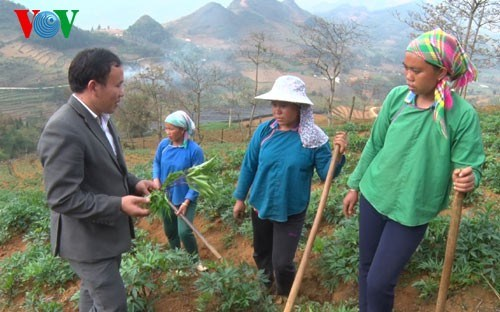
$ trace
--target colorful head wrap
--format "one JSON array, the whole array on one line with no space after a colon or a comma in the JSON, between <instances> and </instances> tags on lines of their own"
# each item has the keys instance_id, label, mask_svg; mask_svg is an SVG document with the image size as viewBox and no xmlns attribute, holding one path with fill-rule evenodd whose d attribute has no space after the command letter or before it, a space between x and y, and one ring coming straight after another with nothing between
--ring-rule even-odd
<instances>
[{"instance_id":1,"label":"colorful head wrap","mask_svg":"<svg viewBox=\"0 0 500 312\"><path fill-rule=\"evenodd\" d=\"M166 117L165 122L181 128L185 129L183 146L185 147L190 136L194 135L195 129L195 125L193 121L186 112L180 110L172 113Z\"/></svg>"},{"instance_id":2,"label":"colorful head wrap","mask_svg":"<svg viewBox=\"0 0 500 312\"><path fill-rule=\"evenodd\" d=\"M317 126L314 122L313 109L312 105L300 104L300 117L299 128L298 130L302 144L306 148L314 148L324 145L328 140L328 136L324 133L322 129Z\"/></svg>"},{"instance_id":3,"label":"colorful head wrap","mask_svg":"<svg viewBox=\"0 0 500 312\"><path fill-rule=\"evenodd\" d=\"M424 33L412 41L411 41L406 50L420 56L427 62L431 64L447 70L447 74L437 85L435 91L435 103L434 118L444 136L447 137L446 128L444 118L444 109L451 109L453 105L451 93L451 88L460 88L477 79L477 70L468 57L455 37L438 28L431 31ZM453 82L451 87L449 81Z\"/></svg>"}]
</instances>

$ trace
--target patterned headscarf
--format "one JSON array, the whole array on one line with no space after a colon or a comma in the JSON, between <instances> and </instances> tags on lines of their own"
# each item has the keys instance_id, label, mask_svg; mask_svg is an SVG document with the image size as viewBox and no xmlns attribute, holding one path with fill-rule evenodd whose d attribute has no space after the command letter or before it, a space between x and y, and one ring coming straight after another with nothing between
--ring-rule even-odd
<instances>
[{"instance_id":1,"label":"patterned headscarf","mask_svg":"<svg viewBox=\"0 0 500 312\"><path fill-rule=\"evenodd\" d=\"M423 34L411 41L406 50L416 54L421 57L427 62L431 64L447 70L447 74L437 85L435 91L435 102L434 119L437 123L442 134L447 138L447 134L444 117L444 109L448 110L452 108L453 104L451 93L451 88L460 88L477 79L477 70L468 57L455 37L438 28ZM450 87L450 80L452 83Z\"/></svg>"},{"instance_id":2,"label":"patterned headscarf","mask_svg":"<svg viewBox=\"0 0 500 312\"><path fill-rule=\"evenodd\" d=\"M323 130L314 123L313 108L311 105L304 104L300 104L300 117L299 128L298 130L302 144L306 148L315 148L321 146L327 142L329 138L323 131Z\"/></svg>"},{"instance_id":3,"label":"patterned headscarf","mask_svg":"<svg viewBox=\"0 0 500 312\"><path fill-rule=\"evenodd\" d=\"M183 146L186 147L188 139L190 138L190 136L194 135L195 129L195 124L193 121L186 112L180 110L172 113L166 117L165 122L181 128L185 129Z\"/></svg>"}]
</instances>

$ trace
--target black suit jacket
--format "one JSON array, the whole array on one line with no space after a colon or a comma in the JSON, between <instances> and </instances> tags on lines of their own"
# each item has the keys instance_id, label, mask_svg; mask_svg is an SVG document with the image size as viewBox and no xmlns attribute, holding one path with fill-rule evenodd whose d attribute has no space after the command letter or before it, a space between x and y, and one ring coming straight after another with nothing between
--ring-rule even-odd
<instances>
[{"instance_id":1,"label":"black suit jacket","mask_svg":"<svg viewBox=\"0 0 500 312\"><path fill-rule=\"evenodd\" d=\"M114 126L110 119L109 123L116 149L116 156L104 132L90 112L72 95L68 102L55 112L46 125L41 135L38 145L38 151L41 159L48 205L51 209L51 244L53 253L64 258L80 261L93 261L116 256L131 248L131 240L134 236L132 219L121 211L121 197L134 193L136 185L140 180L128 173L120 143Z\"/></svg>"}]
</instances>

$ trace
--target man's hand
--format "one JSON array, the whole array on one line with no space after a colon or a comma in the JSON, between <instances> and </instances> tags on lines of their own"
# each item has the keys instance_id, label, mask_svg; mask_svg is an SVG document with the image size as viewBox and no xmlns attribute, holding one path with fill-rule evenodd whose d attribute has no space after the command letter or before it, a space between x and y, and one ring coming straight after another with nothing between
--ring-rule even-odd
<instances>
[{"instance_id":1,"label":"man's hand","mask_svg":"<svg viewBox=\"0 0 500 312\"><path fill-rule=\"evenodd\" d=\"M149 195L152 190L159 189L159 185L158 184L153 182L154 181L146 180L142 180L138 182L135 187L136 193L138 195L142 195L144 196Z\"/></svg>"},{"instance_id":2,"label":"man's hand","mask_svg":"<svg viewBox=\"0 0 500 312\"><path fill-rule=\"evenodd\" d=\"M154 189L160 189L161 187L160 179L159 178L155 178L153 181L154 187Z\"/></svg>"},{"instance_id":3,"label":"man's hand","mask_svg":"<svg viewBox=\"0 0 500 312\"><path fill-rule=\"evenodd\" d=\"M143 217L149 215L150 211L144 207L148 205L150 201L150 199L146 197L142 197L138 196L129 195L122 197L121 202L121 210L126 214L132 217Z\"/></svg>"}]
</instances>

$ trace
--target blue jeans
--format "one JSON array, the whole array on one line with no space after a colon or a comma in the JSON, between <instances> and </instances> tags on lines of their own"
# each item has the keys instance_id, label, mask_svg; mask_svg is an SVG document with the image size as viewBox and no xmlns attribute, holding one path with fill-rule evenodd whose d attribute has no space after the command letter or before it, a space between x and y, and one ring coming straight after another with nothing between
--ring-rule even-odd
<instances>
[{"instance_id":1,"label":"blue jeans","mask_svg":"<svg viewBox=\"0 0 500 312\"><path fill-rule=\"evenodd\" d=\"M359 268L359 304L360 312L388 312L392 311L394 300L394 290L400 274L425 235L427 224L411 227L398 223L377 212L371 204L361 195L360 200L359 233L359 255L360 259Z\"/></svg>"},{"instance_id":2,"label":"blue jeans","mask_svg":"<svg viewBox=\"0 0 500 312\"><path fill-rule=\"evenodd\" d=\"M268 286L274 281L276 282L277 295L288 295L292 287L296 272L294 262L293 262L298 245L305 220L306 210L298 214L289 216L287 222L278 222L260 219L255 211L252 211L253 241L254 247L254 252L253 257L259 270L263 270L270 283Z\"/></svg>"}]
</instances>

